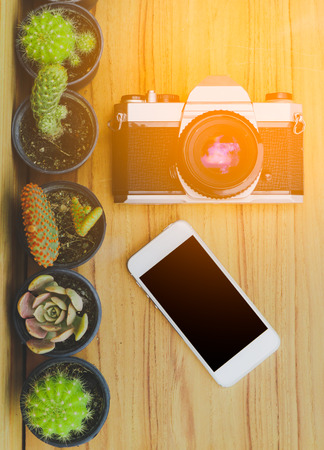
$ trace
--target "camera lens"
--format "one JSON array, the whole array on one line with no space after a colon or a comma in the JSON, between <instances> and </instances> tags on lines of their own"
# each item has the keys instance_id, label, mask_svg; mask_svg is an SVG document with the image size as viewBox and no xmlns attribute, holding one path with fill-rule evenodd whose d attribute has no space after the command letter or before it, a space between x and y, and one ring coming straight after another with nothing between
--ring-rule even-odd
<instances>
[{"instance_id":1,"label":"camera lens","mask_svg":"<svg viewBox=\"0 0 324 450\"><path fill-rule=\"evenodd\" d=\"M234 196L246 190L257 178L262 168L263 152L263 147L260 141L259 134L253 125L244 117L229 111L212 111L196 117L184 130L181 134L177 165L180 175L189 186L201 195L213 198L221 198Z\"/></svg>"}]
</instances>

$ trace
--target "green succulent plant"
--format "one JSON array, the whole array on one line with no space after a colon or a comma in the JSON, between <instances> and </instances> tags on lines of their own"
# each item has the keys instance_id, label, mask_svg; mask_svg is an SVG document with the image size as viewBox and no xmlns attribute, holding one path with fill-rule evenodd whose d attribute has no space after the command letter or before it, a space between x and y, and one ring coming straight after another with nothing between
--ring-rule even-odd
<instances>
[{"instance_id":1,"label":"green succulent plant","mask_svg":"<svg viewBox=\"0 0 324 450\"><path fill-rule=\"evenodd\" d=\"M57 259L60 246L58 236L58 230L51 207L42 189L37 184L29 183L23 189L21 195L21 200L22 216L25 234L30 251L35 261L40 265L46 267L53 265L53 262Z\"/></svg>"},{"instance_id":2,"label":"green succulent plant","mask_svg":"<svg viewBox=\"0 0 324 450\"><path fill-rule=\"evenodd\" d=\"M26 342L29 349L35 353L41 354L50 352L55 348L55 344L64 341L74 334L75 341L79 341L88 329L88 316L85 312L81 317L80 314L83 308L83 300L75 290L59 286L51 275L40 275L33 280L28 287L28 291L20 297L17 307L19 314L25 321L26 331L33 337Z\"/></svg>"},{"instance_id":3,"label":"green succulent plant","mask_svg":"<svg viewBox=\"0 0 324 450\"><path fill-rule=\"evenodd\" d=\"M77 198L73 197L71 201L71 212L72 218L76 232L81 236L84 237L100 218L103 212L101 207L97 207L92 210L90 206L82 206Z\"/></svg>"},{"instance_id":4,"label":"green succulent plant","mask_svg":"<svg viewBox=\"0 0 324 450\"><path fill-rule=\"evenodd\" d=\"M63 9L43 9L30 14L27 19L21 26L18 40L20 45L24 52L26 58L41 65L54 64L58 63L63 64L66 60L73 66L79 65L81 60L80 54L86 54L90 53L94 50L97 41L95 36L92 32L78 33L74 24L66 15Z\"/></svg>"},{"instance_id":5,"label":"green succulent plant","mask_svg":"<svg viewBox=\"0 0 324 450\"><path fill-rule=\"evenodd\" d=\"M88 31L83 33L78 34L76 40L76 44L78 49L81 54L89 54L95 48L96 44L96 38L95 36L92 32Z\"/></svg>"},{"instance_id":6,"label":"green succulent plant","mask_svg":"<svg viewBox=\"0 0 324 450\"><path fill-rule=\"evenodd\" d=\"M60 99L67 86L68 77L66 69L59 64L52 64L44 66L40 69L33 85L31 97L30 96L31 108L39 131L43 134L53 138L59 136L62 132L62 126L61 122L67 115L67 109L64 105L60 105Z\"/></svg>"},{"instance_id":7,"label":"green succulent plant","mask_svg":"<svg viewBox=\"0 0 324 450\"><path fill-rule=\"evenodd\" d=\"M93 411L91 407L92 395L86 389L85 384L80 377L71 376L63 371L58 370L53 373L46 373L38 379L35 380L28 392L22 399L23 412L25 421L29 427L37 432L45 439L56 439L63 442L68 442L74 433L83 435L87 428L87 421L93 417Z\"/></svg>"}]
</instances>

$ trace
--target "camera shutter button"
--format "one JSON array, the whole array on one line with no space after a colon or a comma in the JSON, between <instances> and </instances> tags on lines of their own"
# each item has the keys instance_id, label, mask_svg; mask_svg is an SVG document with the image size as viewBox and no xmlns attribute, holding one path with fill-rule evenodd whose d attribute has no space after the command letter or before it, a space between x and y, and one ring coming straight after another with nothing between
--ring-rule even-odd
<instances>
[{"instance_id":1,"label":"camera shutter button","mask_svg":"<svg viewBox=\"0 0 324 450\"><path fill-rule=\"evenodd\" d=\"M154 90L150 90L147 92L146 99L148 103L156 103L157 101L157 95Z\"/></svg>"}]
</instances>

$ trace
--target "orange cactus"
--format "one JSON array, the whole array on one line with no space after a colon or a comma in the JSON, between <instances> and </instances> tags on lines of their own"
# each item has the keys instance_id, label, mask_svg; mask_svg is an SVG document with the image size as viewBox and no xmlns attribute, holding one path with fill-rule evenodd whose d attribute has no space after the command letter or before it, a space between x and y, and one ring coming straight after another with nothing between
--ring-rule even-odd
<instances>
[{"instance_id":1,"label":"orange cactus","mask_svg":"<svg viewBox=\"0 0 324 450\"><path fill-rule=\"evenodd\" d=\"M29 183L23 188L21 196L21 201L23 224L28 245L31 253L38 264L44 267L52 266L54 261L57 259L59 250L58 228L55 222L55 218L48 201L42 189L37 184Z\"/></svg>"}]
</instances>

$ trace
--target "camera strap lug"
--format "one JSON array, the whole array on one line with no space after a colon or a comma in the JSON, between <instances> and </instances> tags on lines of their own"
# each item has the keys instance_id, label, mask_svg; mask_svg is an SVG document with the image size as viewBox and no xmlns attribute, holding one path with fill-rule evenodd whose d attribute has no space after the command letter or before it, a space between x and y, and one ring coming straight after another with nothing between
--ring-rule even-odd
<instances>
[{"instance_id":1,"label":"camera strap lug","mask_svg":"<svg viewBox=\"0 0 324 450\"><path fill-rule=\"evenodd\" d=\"M294 115L295 125L294 123L293 133L297 135L303 133L306 127L306 124L301 113L295 113Z\"/></svg>"},{"instance_id":2,"label":"camera strap lug","mask_svg":"<svg viewBox=\"0 0 324 450\"><path fill-rule=\"evenodd\" d=\"M110 121L108 121L108 127L113 131L118 131L121 129L122 125L122 123L126 121L127 117L128 116L124 113L119 113ZM116 122L116 127L115 125Z\"/></svg>"}]
</instances>

